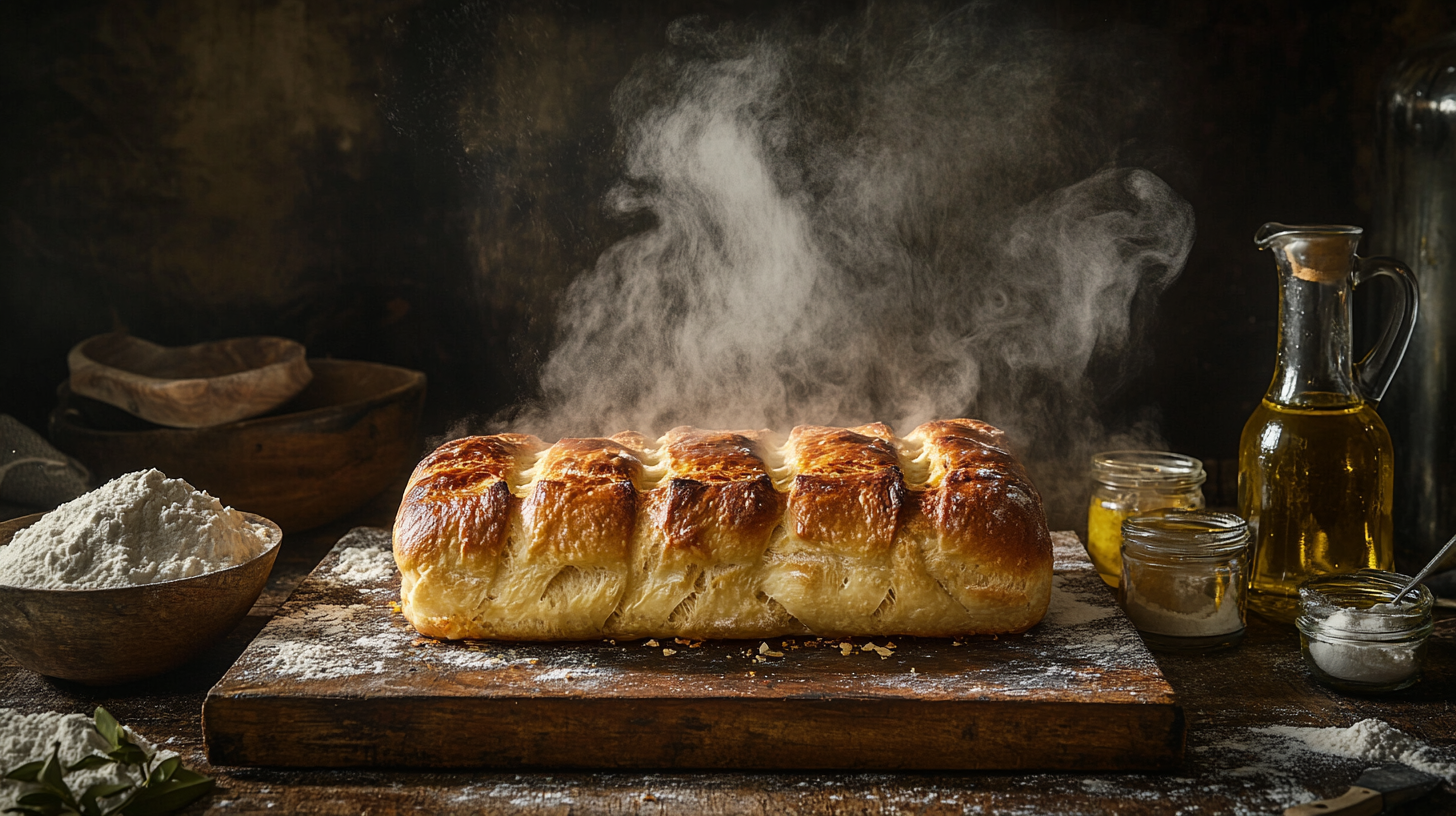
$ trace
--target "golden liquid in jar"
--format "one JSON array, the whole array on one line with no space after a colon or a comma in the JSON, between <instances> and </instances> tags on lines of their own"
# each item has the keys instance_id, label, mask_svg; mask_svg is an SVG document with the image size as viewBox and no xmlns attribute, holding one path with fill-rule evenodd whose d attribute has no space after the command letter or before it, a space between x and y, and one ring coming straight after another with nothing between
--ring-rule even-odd
<instances>
[{"instance_id":1,"label":"golden liquid in jar","mask_svg":"<svg viewBox=\"0 0 1456 816\"><path fill-rule=\"evenodd\" d=\"M1248 607L1272 619L1292 623L1298 611L1298 585L1311 576L1368 568L1390 569L1393 563L1392 508L1393 456L1391 440L1385 426L1373 408L1366 404L1319 408L1298 408L1280 405L1264 399L1245 425L1240 443L1239 510L1249 524L1252 552Z\"/></svg>"},{"instance_id":2,"label":"golden liquid in jar","mask_svg":"<svg viewBox=\"0 0 1456 816\"><path fill-rule=\"evenodd\" d=\"M1114 588L1119 587L1122 567L1121 547L1122 543L1122 522L1131 516L1164 508L1199 509L1204 505L1196 493L1184 492L1160 494L1147 490L1144 494L1131 497L1136 501L1105 499L1094 494L1090 502L1088 518L1088 549L1090 559L1104 582Z\"/></svg>"},{"instance_id":3,"label":"golden liquid in jar","mask_svg":"<svg viewBox=\"0 0 1456 816\"><path fill-rule=\"evenodd\" d=\"M1094 495L1089 508L1088 525L1088 544L1089 556L1103 581L1114 588L1120 585L1121 556L1121 522L1134 513L1132 509L1101 500Z\"/></svg>"}]
</instances>

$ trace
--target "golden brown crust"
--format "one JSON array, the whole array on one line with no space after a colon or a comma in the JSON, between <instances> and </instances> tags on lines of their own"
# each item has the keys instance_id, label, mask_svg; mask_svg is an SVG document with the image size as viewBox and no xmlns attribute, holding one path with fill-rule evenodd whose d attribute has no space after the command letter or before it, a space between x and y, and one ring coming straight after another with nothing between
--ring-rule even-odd
<instances>
[{"instance_id":1,"label":"golden brown crust","mask_svg":"<svg viewBox=\"0 0 1456 816\"><path fill-rule=\"evenodd\" d=\"M925 423L901 440L880 423L848 429L801 425L780 448L763 434L676 428L656 441L628 431L606 439L567 439L548 447L533 437L508 435L452 441L427 457L414 472L396 521L395 541L405 613L421 632L435 636L516 639L565 639L606 636L765 637L796 633L954 635L1024 631L1042 617L1050 594L1051 548L1040 498L994 428L971 419Z\"/></svg>"},{"instance_id":2,"label":"golden brown crust","mask_svg":"<svg viewBox=\"0 0 1456 816\"><path fill-rule=\"evenodd\" d=\"M446 443L424 458L412 473L395 521L395 553L401 565L422 563L435 558L440 547L454 547L459 559L484 561L498 558L514 507L508 480L522 458L530 456L548 447L533 435L505 434L490 437L471 437Z\"/></svg>"},{"instance_id":3,"label":"golden brown crust","mask_svg":"<svg viewBox=\"0 0 1456 816\"><path fill-rule=\"evenodd\" d=\"M888 556L908 496L895 447L884 438L890 430L881 424L853 429L800 426L790 434L788 458L797 471L788 498L789 519L795 536L812 546L846 556L860 556L877 559Z\"/></svg>"},{"instance_id":4,"label":"golden brown crust","mask_svg":"<svg viewBox=\"0 0 1456 816\"><path fill-rule=\"evenodd\" d=\"M660 534L665 551L693 550L700 559L715 556L730 561L761 557L770 533L782 517L782 500L752 440L740 433L699 431L691 428L677 428L666 435L666 477L647 497L647 514L653 529Z\"/></svg>"}]
</instances>

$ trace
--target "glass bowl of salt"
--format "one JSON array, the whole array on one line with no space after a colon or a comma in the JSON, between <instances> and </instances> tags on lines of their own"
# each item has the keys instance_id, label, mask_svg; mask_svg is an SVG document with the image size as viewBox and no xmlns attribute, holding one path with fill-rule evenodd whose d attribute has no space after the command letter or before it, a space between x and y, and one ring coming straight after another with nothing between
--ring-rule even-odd
<instances>
[{"instance_id":1,"label":"glass bowl of salt","mask_svg":"<svg viewBox=\"0 0 1456 816\"><path fill-rule=\"evenodd\" d=\"M1321 576L1307 580L1299 587L1301 615L1297 619L1305 665L1318 682L1341 691L1366 694L1382 694L1406 688L1418 681L1427 638L1433 629L1433 596L1424 585L1418 585L1398 602L1393 602L1397 594L1410 580L1409 576L1383 570L1364 569L1355 572Z\"/></svg>"}]
</instances>

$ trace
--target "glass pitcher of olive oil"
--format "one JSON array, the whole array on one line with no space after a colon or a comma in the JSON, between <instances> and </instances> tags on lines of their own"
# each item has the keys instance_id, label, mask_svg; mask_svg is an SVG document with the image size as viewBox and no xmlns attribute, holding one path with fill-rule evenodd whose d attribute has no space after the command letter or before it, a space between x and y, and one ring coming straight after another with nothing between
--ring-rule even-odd
<instances>
[{"instance_id":1,"label":"glass pitcher of olive oil","mask_svg":"<svg viewBox=\"0 0 1456 816\"><path fill-rule=\"evenodd\" d=\"M1239 506L1250 527L1251 550L1248 606L1277 621L1292 622L1297 615L1298 585L1309 577L1364 568L1391 569L1393 560L1392 517L1393 452L1390 436L1375 410L1404 354L1417 315L1418 293L1415 277L1405 265L1391 258L1359 258L1354 253L1363 230L1347 226L1292 226L1270 222L1256 232L1255 245L1272 250L1280 279L1280 316L1275 373L1267 392L1243 429L1239 453ZM1377 345L1359 363L1351 363L1351 294L1355 286L1377 277L1391 278L1398 292Z\"/></svg>"}]
</instances>

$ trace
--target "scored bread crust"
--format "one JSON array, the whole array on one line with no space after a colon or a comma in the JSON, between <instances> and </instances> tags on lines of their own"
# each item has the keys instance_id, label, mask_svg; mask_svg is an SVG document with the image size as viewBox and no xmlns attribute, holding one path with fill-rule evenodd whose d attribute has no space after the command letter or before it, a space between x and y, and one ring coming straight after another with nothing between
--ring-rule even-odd
<instances>
[{"instance_id":1,"label":"scored bread crust","mask_svg":"<svg viewBox=\"0 0 1456 816\"><path fill-rule=\"evenodd\" d=\"M957 636L1022 632L1041 620L1049 602L1052 579L1051 543L1040 496L1003 443L1001 430L974 419L929 421L901 439L880 423L851 428L798 426L784 440L766 432L725 432L679 427L654 440L630 431L599 439L565 439L551 445L523 433L471 437L445 443L419 463L409 482L393 528L394 555L402 575L401 602L404 615L424 635L445 639L572 640L606 637L759 638L799 634Z\"/></svg>"}]
</instances>

